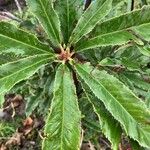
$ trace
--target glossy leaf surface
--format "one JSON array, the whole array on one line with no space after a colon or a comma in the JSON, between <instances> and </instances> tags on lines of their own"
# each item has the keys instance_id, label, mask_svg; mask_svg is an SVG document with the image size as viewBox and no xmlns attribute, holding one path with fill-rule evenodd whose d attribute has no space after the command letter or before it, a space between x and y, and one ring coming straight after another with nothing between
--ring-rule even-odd
<instances>
[{"instance_id":1,"label":"glossy leaf surface","mask_svg":"<svg viewBox=\"0 0 150 150\"><path fill-rule=\"evenodd\" d=\"M13 86L19 82L28 78L34 74L41 66L50 62L53 60L53 55L37 55L28 57L12 62L4 64L0 66L0 95L4 94L5 93L10 90ZM2 105L2 102L1 103Z\"/></svg>"},{"instance_id":2,"label":"glossy leaf surface","mask_svg":"<svg viewBox=\"0 0 150 150\"><path fill-rule=\"evenodd\" d=\"M54 4L55 5L55 9L57 12L59 16L61 23L61 31L63 34L63 36L65 44L68 44L68 41L70 37L71 33L72 32L79 17L78 13L80 13L77 11L80 11L81 6L84 7L80 4L84 3L80 0L56 0Z\"/></svg>"},{"instance_id":3,"label":"glossy leaf surface","mask_svg":"<svg viewBox=\"0 0 150 150\"><path fill-rule=\"evenodd\" d=\"M121 16L110 19L104 22L97 26L97 29L96 29L94 34L91 36L92 38L87 40L87 39L83 42L81 42L77 43L76 47L76 51L81 51L86 49L98 47L102 46L115 45L119 45L124 44L129 41L132 40L134 40L139 43L138 44L142 45L143 43L139 41L135 38L134 33L130 30L129 30L130 28L142 25L147 24L150 22L150 8L148 5L146 8L146 6L141 9L142 10L138 10L125 14L121 15Z\"/></svg>"},{"instance_id":4,"label":"glossy leaf surface","mask_svg":"<svg viewBox=\"0 0 150 150\"><path fill-rule=\"evenodd\" d=\"M98 100L94 95L90 93L90 89L85 85L86 86L83 86L87 100L92 104L94 111L97 115L99 119L99 121L102 131L106 137L107 138L108 138L111 143L111 146L113 150L118 150L119 143L120 143L122 131L121 133L121 126L120 128L119 124L111 115L106 109L103 104L103 103Z\"/></svg>"},{"instance_id":5,"label":"glossy leaf surface","mask_svg":"<svg viewBox=\"0 0 150 150\"><path fill-rule=\"evenodd\" d=\"M43 44L39 41L38 40L35 36L20 29L19 29L15 26L9 23L5 22L0 22L0 53L14 53L15 55L24 56L30 56L39 54L43 54L48 53L46 54L52 53L52 50L47 45Z\"/></svg>"},{"instance_id":6,"label":"glossy leaf surface","mask_svg":"<svg viewBox=\"0 0 150 150\"><path fill-rule=\"evenodd\" d=\"M45 134L48 136L44 139L43 144L43 150L67 150L65 149L72 150L77 150L79 149L80 137L80 117L81 119L80 112L78 106L76 93L75 88L73 81L71 72L69 70L64 64L60 65L56 73L54 85L54 97L52 102L51 111L48 117L45 128Z\"/></svg>"},{"instance_id":7,"label":"glossy leaf surface","mask_svg":"<svg viewBox=\"0 0 150 150\"><path fill-rule=\"evenodd\" d=\"M82 37L83 36L90 32L96 25L99 22L108 14L112 7L112 0L109 0L103 1L103 3L99 0L95 0L97 1L93 1L91 5L89 7L84 13L79 20L71 36L70 40L70 44L74 44L79 41Z\"/></svg>"},{"instance_id":8,"label":"glossy leaf surface","mask_svg":"<svg viewBox=\"0 0 150 150\"><path fill-rule=\"evenodd\" d=\"M106 46L110 46L121 45L126 43L132 40L134 40L138 42L140 44L144 44L142 43L133 35L127 31L121 31L119 32L111 33L109 34L96 37L89 40L85 39L86 40L81 40L80 42L76 44L75 49L77 51L83 51L87 49L98 48L96 47Z\"/></svg>"},{"instance_id":9,"label":"glossy leaf surface","mask_svg":"<svg viewBox=\"0 0 150 150\"><path fill-rule=\"evenodd\" d=\"M48 36L54 45L55 46L59 46L60 42L61 44L60 26L60 22L58 17L56 13L53 8L53 4L52 0L26 0L27 3L29 8L30 8L30 11L33 12L33 13L39 20Z\"/></svg>"},{"instance_id":10,"label":"glossy leaf surface","mask_svg":"<svg viewBox=\"0 0 150 150\"><path fill-rule=\"evenodd\" d=\"M147 108L145 104L138 98L123 84L116 78L110 75L104 71L100 71L86 64L76 64L75 67L78 74L83 80L86 84L91 90L97 98L103 102L106 108L112 115L117 121L119 121L125 131L130 137L139 142L142 146L149 147L150 147L150 135L149 131L150 127L150 112Z\"/></svg>"}]
</instances>

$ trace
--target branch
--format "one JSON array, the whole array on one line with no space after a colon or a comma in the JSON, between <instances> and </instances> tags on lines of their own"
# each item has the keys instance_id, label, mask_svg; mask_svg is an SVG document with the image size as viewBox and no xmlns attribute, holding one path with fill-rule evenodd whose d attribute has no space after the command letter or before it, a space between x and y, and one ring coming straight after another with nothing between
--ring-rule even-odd
<instances>
[{"instance_id":1,"label":"branch","mask_svg":"<svg viewBox=\"0 0 150 150\"><path fill-rule=\"evenodd\" d=\"M18 1L19 0L14 0L18 9L18 10L22 17L22 10L20 5Z\"/></svg>"},{"instance_id":2,"label":"branch","mask_svg":"<svg viewBox=\"0 0 150 150\"><path fill-rule=\"evenodd\" d=\"M0 15L9 19L14 20L18 22L21 22L22 20L12 14L12 13L4 11L0 11Z\"/></svg>"}]
</instances>

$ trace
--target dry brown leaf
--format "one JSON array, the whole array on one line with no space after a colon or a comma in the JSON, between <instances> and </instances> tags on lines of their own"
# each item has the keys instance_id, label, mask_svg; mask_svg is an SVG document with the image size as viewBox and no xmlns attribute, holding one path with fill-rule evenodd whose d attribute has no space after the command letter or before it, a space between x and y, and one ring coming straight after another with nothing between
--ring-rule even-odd
<instances>
[{"instance_id":1,"label":"dry brown leaf","mask_svg":"<svg viewBox=\"0 0 150 150\"><path fill-rule=\"evenodd\" d=\"M90 142L86 143L83 143L81 149L82 150L95 150L94 145Z\"/></svg>"},{"instance_id":2,"label":"dry brown leaf","mask_svg":"<svg viewBox=\"0 0 150 150\"><path fill-rule=\"evenodd\" d=\"M3 144L1 145L0 146L0 150L7 150L6 146Z\"/></svg>"},{"instance_id":3,"label":"dry brown leaf","mask_svg":"<svg viewBox=\"0 0 150 150\"><path fill-rule=\"evenodd\" d=\"M33 119L30 117L26 118L23 122L23 126L25 127L28 126L32 126L33 124Z\"/></svg>"},{"instance_id":4,"label":"dry brown leaf","mask_svg":"<svg viewBox=\"0 0 150 150\"><path fill-rule=\"evenodd\" d=\"M22 133L17 133L19 132L16 133L7 141L5 145L7 146L10 145L20 145L21 143L21 141Z\"/></svg>"}]
</instances>

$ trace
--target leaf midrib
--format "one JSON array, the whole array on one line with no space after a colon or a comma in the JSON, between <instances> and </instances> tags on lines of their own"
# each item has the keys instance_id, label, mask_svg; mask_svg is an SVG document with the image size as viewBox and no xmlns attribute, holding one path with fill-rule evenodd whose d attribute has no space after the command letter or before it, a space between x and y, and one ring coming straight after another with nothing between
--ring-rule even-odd
<instances>
[{"instance_id":1,"label":"leaf midrib","mask_svg":"<svg viewBox=\"0 0 150 150\"><path fill-rule=\"evenodd\" d=\"M62 103L62 120L61 133L61 138L60 149L63 150L63 142L64 128L63 130L64 126L64 115L65 117L64 112L64 99L65 101L64 95L64 91L65 87L64 86L64 78L65 72L62 77L62 88L63 86L62 91L63 98Z\"/></svg>"},{"instance_id":2,"label":"leaf midrib","mask_svg":"<svg viewBox=\"0 0 150 150\"><path fill-rule=\"evenodd\" d=\"M92 79L95 80L95 82L97 82L121 107L130 116L130 118L132 118L133 121L134 121L135 124L137 124L138 127L138 124L136 120L134 117L132 117L132 116L115 98L111 93L109 93L109 91L103 86L104 85L93 78L93 76L90 75L90 76ZM82 70L87 73L86 74L88 74L89 75L88 72L82 68L82 67L78 66ZM83 80L86 82L86 84L88 85L92 92L93 90L91 89L91 87L87 84L87 82L83 79L83 77L81 76ZM127 128L124 126L124 124L122 123L122 121L119 122L124 126L125 129ZM119 119L117 118L117 120ZM108 107L105 107L108 108ZM114 116L116 118L116 117ZM78 71L77 71L78 72ZM94 92L93 92L94 93ZM95 95L95 94L94 94ZM97 96L96 96L97 97ZM98 98L99 99L99 98ZM104 102L103 102L104 103ZM106 105L105 105L106 106Z\"/></svg>"},{"instance_id":3,"label":"leaf midrib","mask_svg":"<svg viewBox=\"0 0 150 150\"><path fill-rule=\"evenodd\" d=\"M79 33L81 33L83 30L88 24L91 21L91 19L93 19L94 16L95 16L95 14L97 14L97 13L100 9L102 9L106 2L106 0L103 4L90 18L87 23L83 26L82 29L80 30L80 32L78 32L78 34L75 35L74 38L71 41L72 44L74 42L74 40L79 35ZM87 10L88 11L88 9ZM79 40L77 42L78 42ZM94 2L93 2L94 3ZM94 4L93 4L94 5ZM85 34L84 34L85 35ZM81 39L81 38L80 38ZM75 43L76 43L76 42Z\"/></svg>"},{"instance_id":4,"label":"leaf midrib","mask_svg":"<svg viewBox=\"0 0 150 150\"><path fill-rule=\"evenodd\" d=\"M39 0L40 3L44 12L47 19L52 30L53 34L57 40L58 44L59 43L59 39L56 34L50 20L47 14L43 4L41 0ZM51 6L50 5L50 7L51 7ZM52 7L52 9L53 9L53 8ZM49 36L49 33L48 34Z\"/></svg>"},{"instance_id":5,"label":"leaf midrib","mask_svg":"<svg viewBox=\"0 0 150 150\"><path fill-rule=\"evenodd\" d=\"M70 13L69 4L68 0L67 1L67 10L66 8L67 12L67 25L68 23L67 28L67 32L68 30L67 35L67 40L69 38L69 34L70 24L69 26L70 18L70 14L69 16Z\"/></svg>"},{"instance_id":6,"label":"leaf midrib","mask_svg":"<svg viewBox=\"0 0 150 150\"><path fill-rule=\"evenodd\" d=\"M31 65L22 69L17 71L17 72L11 74L2 78L0 78L0 82L1 81L5 79L7 79L7 78L19 73L20 72L21 72L29 68L30 68L39 63L41 63L41 62L52 58L53 57L48 57L50 58L44 58L40 61L38 61L38 62ZM0 95L6 91L4 90L5 91L0 91ZM45 56L43 55L47 56L49 55L44 54L42 55ZM37 54L36 56L38 56ZM39 56L41 56L40 54ZM35 56L34 55L34 57L35 57ZM28 57L27 56L27 58L28 58Z\"/></svg>"},{"instance_id":7,"label":"leaf midrib","mask_svg":"<svg viewBox=\"0 0 150 150\"><path fill-rule=\"evenodd\" d=\"M52 53L44 50L45 49L41 49L39 48L34 46L27 43L25 43L21 41L19 41L19 40L5 35L1 34L0 33L1 37L3 37L16 42L21 44L25 45L34 49L36 49L42 52L46 53L50 53L50 54Z\"/></svg>"},{"instance_id":8,"label":"leaf midrib","mask_svg":"<svg viewBox=\"0 0 150 150\"><path fill-rule=\"evenodd\" d=\"M90 39L88 41L84 41L84 44L88 43L96 39L98 40L99 38L103 38L104 36L109 36L109 35L112 35L116 33L123 32L124 31L124 32L127 32L132 35L135 36L136 39L136 36L133 34L131 32L127 31L129 29L134 27L138 27L138 26L133 26L128 28L130 28L122 29L122 30L118 30L113 32L110 32L105 34L99 35ZM77 46L77 47L79 50L76 50L77 52L80 52L89 49L89 48L92 48L90 47L88 48L87 47L86 48L84 47L82 48L83 42L83 41L81 46ZM139 25L139 26L145 25L145 24L141 24L141 25ZM104 45L101 45L96 47L104 46ZM82 49L80 50L80 47L81 47ZM109 44L112 45L112 44ZM147 24L147 23L146 24Z\"/></svg>"},{"instance_id":9,"label":"leaf midrib","mask_svg":"<svg viewBox=\"0 0 150 150\"><path fill-rule=\"evenodd\" d=\"M122 29L113 31L108 33L101 34L90 39L91 40L95 39L96 38L102 37L107 35L112 34L119 32L126 31L128 32L127 30L131 28L138 27L140 26L150 24L148 23L143 23L145 24L136 25L138 26L134 25L136 26L131 26L127 28ZM133 33L129 32L130 33L132 34Z\"/></svg>"},{"instance_id":10,"label":"leaf midrib","mask_svg":"<svg viewBox=\"0 0 150 150\"><path fill-rule=\"evenodd\" d=\"M121 15L108 19L100 24L99 25L98 27L101 27L102 24L102 27L104 23L107 24L109 24L112 20L117 19L123 16L126 16L131 14L132 15L137 12L140 12L138 13L143 14L142 9L143 11L145 7L146 8L148 9L149 8L150 10L150 6L145 6L141 9L139 9L132 11L134 12L127 12ZM125 30L133 27L136 27L144 25L149 24L150 22L145 21L147 22L143 21L146 22L139 25L134 25L126 28L120 29L116 29L118 30L114 29L114 31L110 31L109 33L112 33L113 32ZM103 35L108 34L108 32L106 33L102 33L104 32L98 34Z\"/></svg>"}]
</instances>

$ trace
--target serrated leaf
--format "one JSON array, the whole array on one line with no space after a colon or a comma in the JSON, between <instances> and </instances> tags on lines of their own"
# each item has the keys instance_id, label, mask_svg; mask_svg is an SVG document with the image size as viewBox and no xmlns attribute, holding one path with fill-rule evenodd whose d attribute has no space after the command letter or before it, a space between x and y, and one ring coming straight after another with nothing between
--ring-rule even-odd
<instances>
[{"instance_id":1,"label":"serrated leaf","mask_svg":"<svg viewBox=\"0 0 150 150\"><path fill-rule=\"evenodd\" d=\"M144 38L145 40L150 41L150 23L146 24L133 28L133 30Z\"/></svg>"},{"instance_id":2,"label":"serrated leaf","mask_svg":"<svg viewBox=\"0 0 150 150\"><path fill-rule=\"evenodd\" d=\"M47 135L43 142L42 149L45 150L67 150L65 149L72 150L77 150L79 149L80 137L80 123L81 115L78 107L77 100L74 83L72 77L72 75L67 66L61 64L57 70L55 78L54 87L54 97L52 102L51 111L46 122L45 131L43 132Z\"/></svg>"},{"instance_id":3,"label":"serrated leaf","mask_svg":"<svg viewBox=\"0 0 150 150\"><path fill-rule=\"evenodd\" d=\"M93 108L91 104L87 99L86 95L83 92L81 98L79 98L79 109L81 110L82 114L82 126L88 130L90 130L88 129L92 130L90 132L99 133L101 133L101 128L99 123L99 119L98 121L97 116L93 110ZM89 132L89 131L86 133L89 134Z\"/></svg>"},{"instance_id":4,"label":"serrated leaf","mask_svg":"<svg viewBox=\"0 0 150 150\"><path fill-rule=\"evenodd\" d=\"M145 81L144 80L139 74L135 74L131 73L133 74L130 73L126 73L124 74L134 85L135 86L146 91L150 90L150 83L148 83Z\"/></svg>"},{"instance_id":5,"label":"serrated leaf","mask_svg":"<svg viewBox=\"0 0 150 150\"><path fill-rule=\"evenodd\" d=\"M141 147L136 141L132 140L130 140L130 142L132 150L146 150L146 149Z\"/></svg>"},{"instance_id":6,"label":"serrated leaf","mask_svg":"<svg viewBox=\"0 0 150 150\"><path fill-rule=\"evenodd\" d=\"M145 100L147 106L150 110L150 89L147 93Z\"/></svg>"},{"instance_id":7,"label":"serrated leaf","mask_svg":"<svg viewBox=\"0 0 150 150\"><path fill-rule=\"evenodd\" d=\"M19 29L15 26L9 23L5 22L0 22L0 53L14 53L15 55L24 56L30 56L40 54L48 53L52 53L52 51L49 47L48 45L43 44L40 42L38 40L35 36L20 29Z\"/></svg>"},{"instance_id":8,"label":"serrated leaf","mask_svg":"<svg viewBox=\"0 0 150 150\"><path fill-rule=\"evenodd\" d=\"M103 1L103 4L100 0L96 0L92 2L92 3L81 17L78 22L71 36L69 42L70 40L70 44L74 44L78 42L82 37L91 31L92 31L92 30L96 25L99 22L109 13L112 7L112 0L109 0Z\"/></svg>"},{"instance_id":9,"label":"serrated leaf","mask_svg":"<svg viewBox=\"0 0 150 150\"><path fill-rule=\"evenodd\" d=\"M83 51L87 49L98 48L96 47L106 46L110 46L121 45L126 43L132 40L138 41L137 40L137 38L133 35L127 31L121 31L119 32L111 33L109 34L96 37L89 40L85 39L86 40L82 40L75 45L75 50L78 51ZM140 45L139 41L138 42Z\"/></svg>"},{"instance_id":10,"label":"serrated leaf","mask_svg":"<svg viewBox=\"0 0 150 150\"><path fill-rule=\"evenodd\" d=\"M147 108L145 104L137 97L122 83L116 78L111 75L110 75L104 71L99 71L98 69L94 69L94 68L87 64L75 64L74 66L79 76L83 79L86 84L91 90L97 98L103 102L106 108L112 115L121 125L127 134L128 135L135 140L139 142L142 146L146 147L150 147L150 112Z\"/></svg>"},{"instance_id":11,"label":"serrated leaf","mask_svg":"<svg viewBox=\"0 0 150 150\"><path fill-rule=\"evenodd\" d=\"M119 5L118 4L122 3L122 0L113 0L113 4L112 2L113 6Z\"/></svg>"},{"instance_id":12,"label":"serrated leaf","mask_svg":"<svg viewBox=\"0 0 150 150\"><path fill-rule=\"evenodd\" d=\"M94 111L97 115L99 119L99 121L102 131L106 137L111 142L112 146L111 146L113 150L118 150L119 145L121 138L121 133L122 135L121 128L119 125L119 124L111 115L106 109L103 104L103 103L98 100L94 95L90 93L90 89L85 85L83 85L83 86L87 100L92 104Z\"/></svg>"},{"instance_id":13,"label":"serrated leaf","mask_svg":"<svg viewBox=\"0 0 150 150\"><path fill-rule=\"evenodd\" d=\"M56 13L53 8L53 4L52 0L26 0L27 3L29 8L30 8L30 10L39 20L48 36L51 41L54 45L54 46L58 46L60 45L62 41L60 33L60 22L58 17Z\"/></svg>"},{"instance_id":14,"label":"serrated leaf","mask_svg":"<svg viewBox=\"0 0 150 150\"><path fill-rule=\"evenodd\" d=\"M41 93L40 90L38 95L31 96L27 99L26 108L25 110L26 114L27 117L31 115L32 113L36 108L39 104L40 102L41 99L42 101L42 91Z\"/></svg>"},{"instance_id":15,"label":"serrated leaf","mask_svg":"<svg viewBox=\"0 0 150 150\"><path fill-rule=\"evenodd\" d=\"M0 54L0 65L4 64L9 62L16 61L21 58L23 57L17 56L16 55L12 53L6 53L8 54L3 53L5 54Z\"/></svg>"},{"instance_id":16,"label":"serrated leaf","mask_svg":"<svg viewBox=\"0 0 150 150\"><path fill-rule=\"evenodd\" d=\"M16 84L21 81L26 79L33 75L41 66L52 61L54 56L50 55L42 54L44 55L37 55L24 58L17 61L12 62L4 64L0 66L0 95L2 95L8 91ZM1 104L4 102L2 101L0 103Z\"/></svg>"},{"instance_id":17,"label":"serrated leaf","mask_svg":"<svg viewBox=\"0 0 150 150\"><path fill-rule=\"evenodd\" d=\"M150 45L145 45L144 47L138 46L139 51L144 55L150 57Z\"/></svg>"},{"instance_id":18,"label":"serrated leaf","mask_svg":"<svg viewBox=\"0 0 150 150\"><path fill-rule=\"evenodd\" d=\"M81 0L56 0L55 3L55 9L57 12L59 16L61 23L61 30L63 34L65 44L67 44L72 31L73 31L74 27L75 24L78 19L78 12L82 2Z\"/></svg>"},{"instance_id":19,"label":"serrated leaf","mask_svg":"<svg viewBox=\"0 0 150 150\"><path fill-rule=\"evenodd\" d=\"M150 6L146 6L141 9L136 10L122 15L117 17L111 18L113 19L106 20L106 21L101 23L97 28L99 28L99 31L96 32L94 36L97 35L103 35L105 34L114 32L128 29L132 27L134 27L149 23L150 23Z\"/></svg>"},{"instance_id":20,"label":"serrated leaf","mask_svg":"<svg viewBox=\"0 0 150 150\"><path fill-rule=\"evenodd\" d=\"M87 49L92 48L103 46L112 45L119 45L124 44L132 39L136 41L138 44L143 45L142 41L138 40L134 35L132 31L128 30L131 28L145 24L149 23L150 21L150 6L146 6L139 10L138 10L128 13L121 15L121 16L110 19L103 22L99 25L97 27L98 30L93 34L92 38L87 40L87 38L85 41L77 43L76 47L76 51L79 51Z\"/></svg>"}]
</instances>

